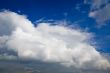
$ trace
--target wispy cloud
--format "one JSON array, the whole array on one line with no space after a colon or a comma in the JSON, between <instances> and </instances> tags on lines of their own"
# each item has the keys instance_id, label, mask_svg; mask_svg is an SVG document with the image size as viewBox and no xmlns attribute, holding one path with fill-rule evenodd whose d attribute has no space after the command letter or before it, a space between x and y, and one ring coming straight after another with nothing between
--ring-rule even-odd
<instances>
[{"instance_id":1,"label":"wispy cloud","mask_svg":"<svg viewBox=\"0 0 110 73\"><path fill-rule=\"evenodd\" d=\"M90 6L91 10L89 14L89 17L91 17L97 20L95 21L97 22L99 27L106 24L107 23L105 22L110 20L110 1L108 0L84 0L84 3L92 5Z\"/></svg>"}]
</instances>

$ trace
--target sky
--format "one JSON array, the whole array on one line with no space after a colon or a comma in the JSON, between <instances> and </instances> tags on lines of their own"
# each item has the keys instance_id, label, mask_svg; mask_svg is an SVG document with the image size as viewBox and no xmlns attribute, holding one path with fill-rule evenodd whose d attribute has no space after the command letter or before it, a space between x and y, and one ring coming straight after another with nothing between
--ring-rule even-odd
<instances>
[{"instance_id":1,"label":"sky","mask_svg":"<svg viewBox=\"0 0 110 73\"><path fill-rule=\"evenodd\" d=\"M82 29L86 29L86 27L88 31L94 33L95 35L96 44L98 48L99 51L104 52L110 52L110 44L109 46L110 40L110 31L109 27L110 29L109 20L107 23L97 23L97 21L93 18L89 16L90 10L91 12L92 4L87 0L21 0L23 1L19 0L1 0L0 4L0 8L1 12L3 10L8 10L19 13L19 14L23 14L25 15L34 23L39 20L51 20L49 21L56 20L65 20L71 23L73 23L78 24L76 25L82 28ZM92 0L89 1L91 1L92 3ZM109 0L104 0L107 1ZM110 15L109 13L108 15ZM101 21L103 22L103 20ZM103 14L102 15L103 17Z\"/></svg>"},{"instance_id":2,"label":"sky","mask_svg":"<svg viewBox=\"0 0 110 73\"><path fill-rule=\"evenodd\" d=\"M110 5L110 1L108 0L79 0L0 0L0 48L7 48L12 51L16 52L19 57L22 58L27 58L40 60L46 62L59 62L64 65L69 66L74 66L78 68L87 68L90 62L92 68L93 67L100 68L100 67L105 69L106 68L110 67L109 62L99 54L102 53L110 53L110 24L110 10L109 12Z\"/></svg>"}]
</instances>

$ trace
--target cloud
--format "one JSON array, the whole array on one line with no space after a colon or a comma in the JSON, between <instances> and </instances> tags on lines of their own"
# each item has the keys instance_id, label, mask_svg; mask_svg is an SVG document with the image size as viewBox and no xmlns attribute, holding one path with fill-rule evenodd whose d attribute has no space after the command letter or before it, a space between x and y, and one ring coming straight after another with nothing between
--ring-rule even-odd
<instances>
[{"instance_id":1,"label":"cloud","mask_svg":"<svg viewBox=\"0 0 110 73\"><path fill-rule=\"evenodd\" d=\"M79 29L75 29L64 26L61 24L56 25L52 25L52 23L42 23L42 22L37 24L37 27L34 27L30 20L29 20L23 15L18 14L14 12L8 11L3 11L5 12L0 12L0 46L6 46L8 50L12 50L16 52L17 52L19 58L24 59L30 59L39 60L45 62L57 62L60 64L67 66L73 66L77 68L90 68L105 69L110 68L110 65L108 61L97 51L96 51L95 47L90 44L89 42L91 38L91 34L87 32L85 32Z\"/></svg>"},{"instance_id":2,"label":"cloud","mask_svg":"<svg viewBox=\"0 0 110 73\"><path fill-rule=\"evenodd\" d=\"M101 26L105 24L106 24L106 22L110 20L110 9L109 11L110 7L110 3L109 0L85 0L85 4L90 4L91 6L90 5L91 10L89 14L89 17L91 17L97 20L95 21L97 22L99 26Z\"/></svg>"}]
</instances>

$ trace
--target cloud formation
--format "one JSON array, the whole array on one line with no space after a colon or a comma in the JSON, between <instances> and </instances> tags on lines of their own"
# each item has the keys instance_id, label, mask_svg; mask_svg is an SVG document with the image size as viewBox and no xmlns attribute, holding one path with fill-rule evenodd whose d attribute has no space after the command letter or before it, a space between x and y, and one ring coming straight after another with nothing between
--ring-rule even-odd
<instances>
[{"instance_id":1,"label":"cloud formation","mask_svg":"<svg viewBox=\"0 0 110 73\"><path fill-rule=\"evenodd\" d=\"M16 52L17 52L19 58L24 59L29 59L40 60L44 62L57 62L60 64L67 66L73 66L77 68L92 68L103 69L110 68L110 65L108 61L103 57L101 55L98 51L97 52L94 46L93 46L89 43L91 36L91 34L87 32L82 31L77 29L73 29L68 27L63 26L62 24L56 25L52 25L52 23L39 23L38 22L37 27L32 26L35 25L30 22L24 15L20 15L16 13L8 11L3 11L5 12L0 12L0 47L7 47L8 50L12 50Z\"/></svg>"},{"instance_id":2,"label":"cloud formation","mask_svg":"<svg viewBox=\"0 0 110 73\"><path fill-rule=\"evenodd\" d=\"M91 6L90 5L91 10L89 14L89 17L91 17L95 19L96 19L96 21L99 25L100 26L104 25L106 22L110 20L110 1L108 0L85 0L84 4L85 3L86 4L90 4Z\"/></svg>"}]
</instances>

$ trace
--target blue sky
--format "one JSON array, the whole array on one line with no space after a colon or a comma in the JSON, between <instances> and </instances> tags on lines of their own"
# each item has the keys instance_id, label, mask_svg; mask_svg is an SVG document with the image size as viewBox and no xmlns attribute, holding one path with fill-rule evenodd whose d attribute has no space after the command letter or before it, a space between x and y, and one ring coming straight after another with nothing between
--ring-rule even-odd
<instances>
[{"instance_id":1,"label":"blue sky","mask_svg":"<svg viewBox=\"0 0 110 73\"><path fill-rule=\"evenodd\" d=\"M1 11L5 9L8 10L16 12L20 14L24 14L27 15L27 16L33 23L40 19L48 20L52 19L53 20L66 20L74 24L75 23L77 23L78 26L80 26L80 28L84 29L88 28L87 32L88 31L94 33L95 35L94 39L97 44L96 44L98 48L99 51L102 52L110 52L110 24L109 22L104 25L100 27L97 27L97 25L99 25L94 18L89 17L88 15L90 11L90 6L92 5L88 4L84 4L84 0L1 0L0 3L0 9Z\"/></svg>"}]
</instances>

